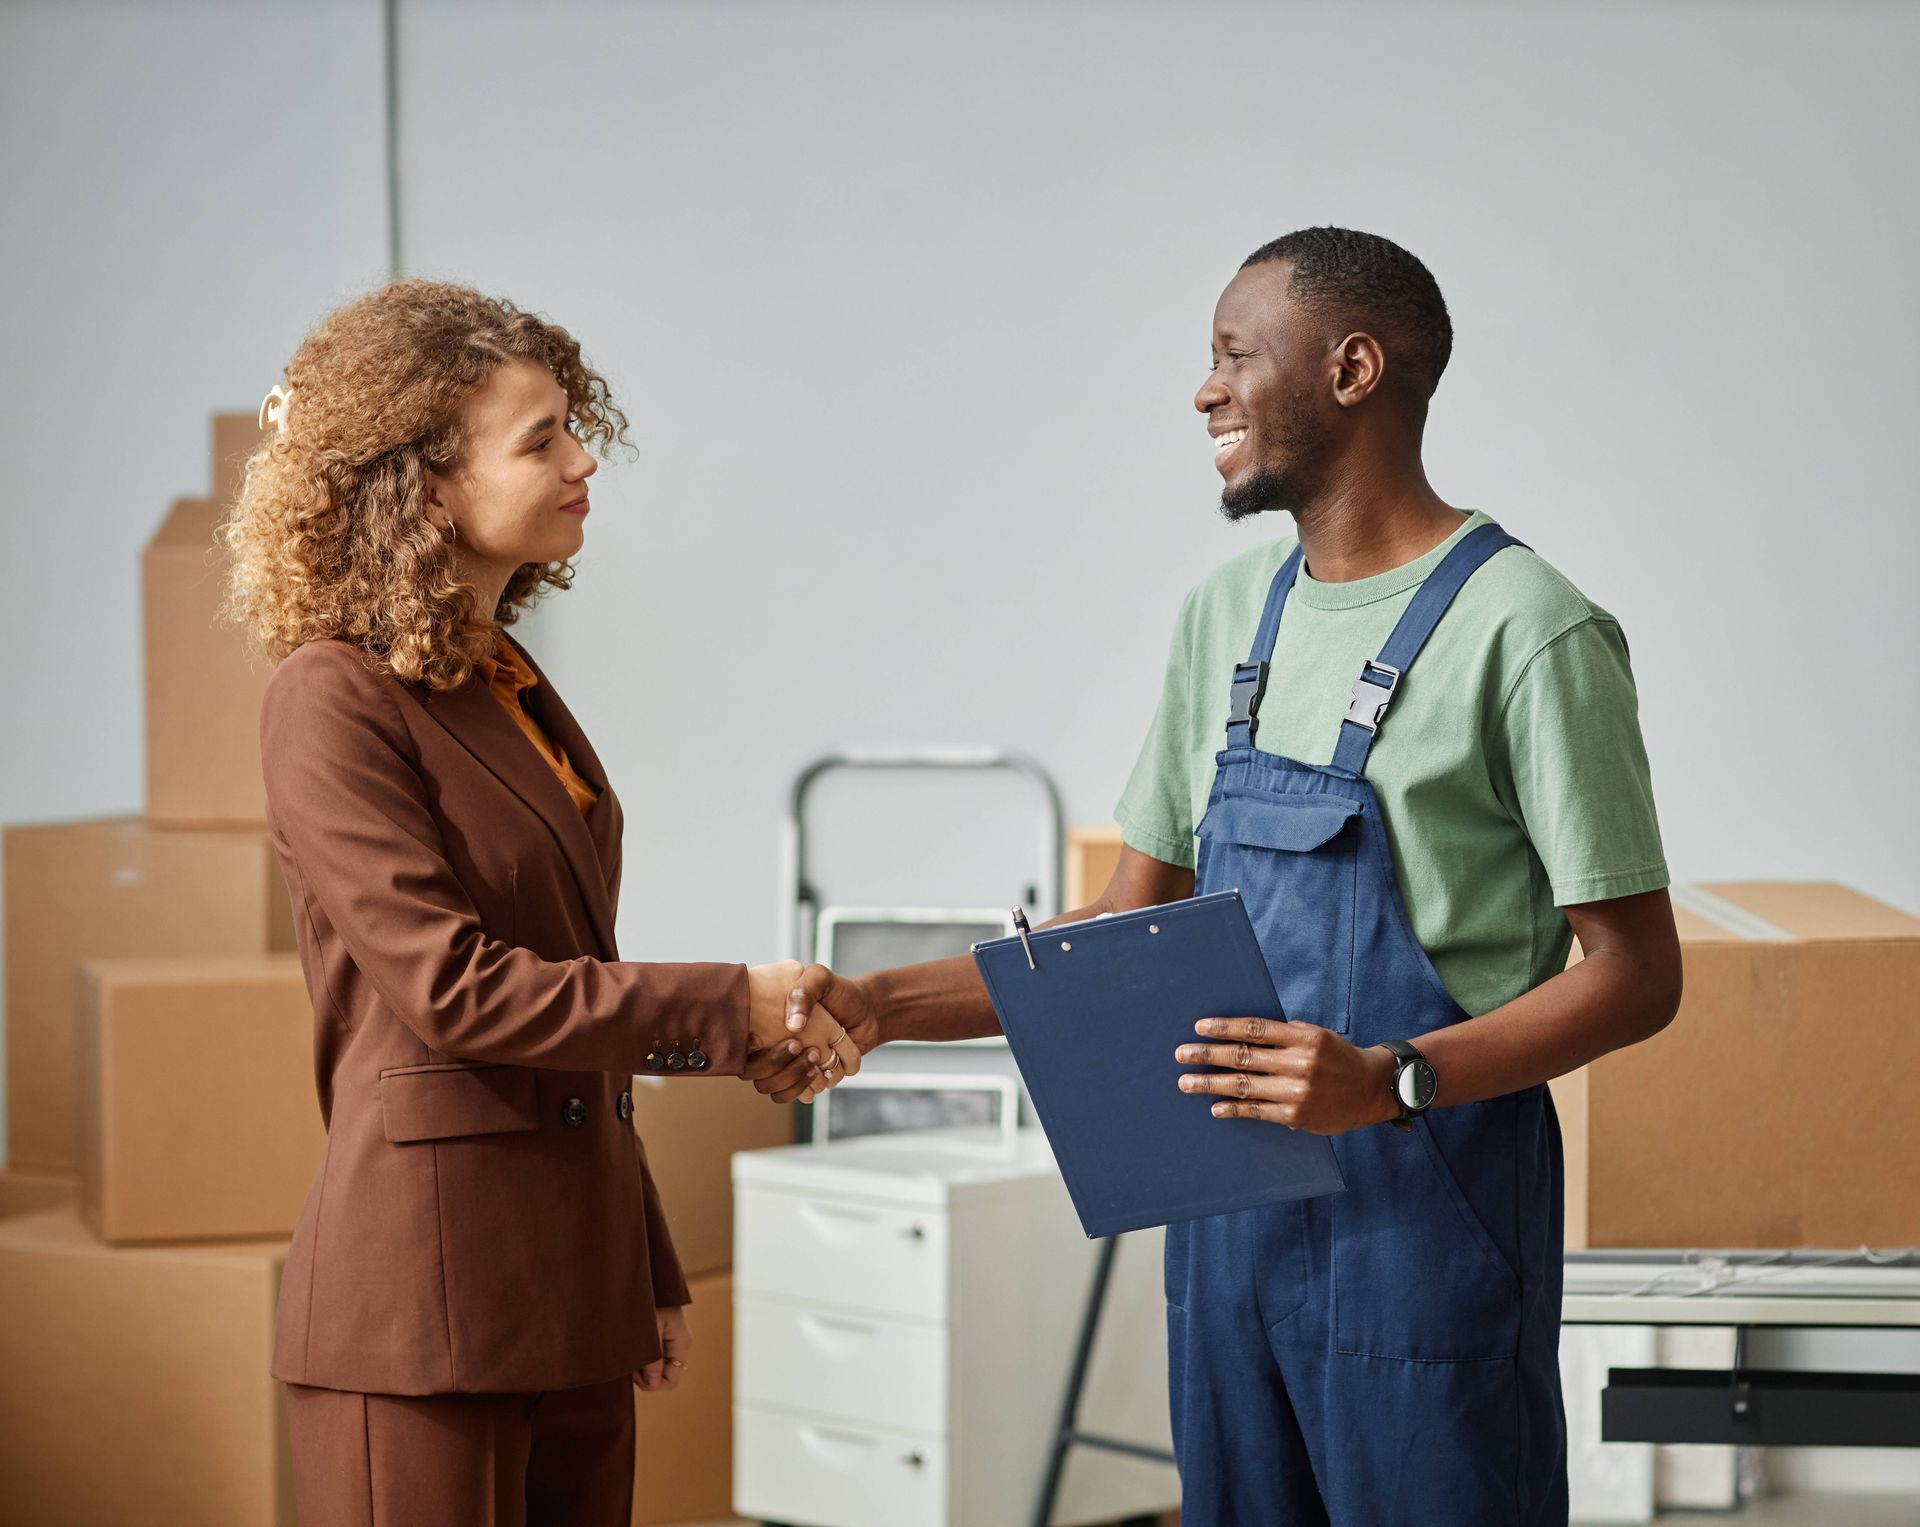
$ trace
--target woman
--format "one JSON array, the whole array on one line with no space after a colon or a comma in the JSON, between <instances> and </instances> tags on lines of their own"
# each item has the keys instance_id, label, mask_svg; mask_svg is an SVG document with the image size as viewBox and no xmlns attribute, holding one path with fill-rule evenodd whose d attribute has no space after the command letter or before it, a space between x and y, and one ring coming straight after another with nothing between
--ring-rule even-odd
<instances>
[{"instance_id":1,"label":"woman","mask_svg":"<svg viewBox=\"0 0 1920 1527\"><path fill-rule=\"evenodd\" d=\"M235 561L229 604L275 661L260 728L269 822L293 900L303 969L315 1005L317 1082L329 1145L288 1254L272 1373L287 1385L297 1499L305 1527L545 1522L627 1524L634 1481L632 1388L671 1389L689 1360L688 1293L631 1117L631 1074L748 1075L779 1098L826 1085L858 1067L859 1049L829 1017L790 1035L787 1005L799 966L623 963L614 946L623 815L591 746L539 667L505 630L547 588L566 588L583 541L593 454L625 439L626 421L566 330L461 286L417 281L392 284L333 313L305 340L262 410L277 428L254 456L224 534Z\"/></svg>"}]
</instances>

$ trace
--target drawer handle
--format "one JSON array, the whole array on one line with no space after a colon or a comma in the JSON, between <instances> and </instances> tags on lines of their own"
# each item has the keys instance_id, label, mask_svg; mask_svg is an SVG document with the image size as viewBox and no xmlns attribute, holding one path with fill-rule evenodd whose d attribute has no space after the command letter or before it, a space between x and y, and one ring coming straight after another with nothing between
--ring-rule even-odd
<instances>
[{"instance_id":1,"label":"drawer handle","mask_svg":"<svg viewBox=\"0 0 1920 1527\"><path fill-rule=\"evenodd\" d=\"M873 1437L826 1427L804 1425L799 1428L800 1441L805 1450L826 1467L845 1471L872 1467L860 1454L869 1454L876 1441Z\"/></svg>"},{"instance_id":2,"label":"drawer handle","mask_svg":"<svg viewBox=\"0 0 1920 1527\"><path fill-rule=\"evenodd\" d=\"M805 1206L804 1212L812 1216L822 1218L834 1218L865 1223L871 1223L876 1217L873 1212L834 1206L814 1204Z\"/></svg>"},{"instance_id":3,"label":"drawer handle","mask_svg":"<svg viewBox=\"0 0 1920 1527\"><path fill-rule=\"evenodd\" d=\"M924 1240L927 1235L926 1227L922 1224L916 1222L902 1232L905 1237L912 1240Z\"/></svg>"},{"instance_id":4,"label":"drawer handle","mask_svg":"<svg viewBox=\"0 0 1920 1527\"><path fill-rule=\"evenodd\" d=\"M923 1467L927 1459L921 1450L916 1449L906 1454L902 1461L909 1466L915 1468Z\"/></svg>"},{"instance_id":5,"label":"drawer handle","mask_svg":"<svg viewBox=\"0 0 1920 1527\"><path fill-rule=\"evenodd\" d=\"M848 1244L876 1221L876 1216L871 1212L809 1204L802 1207L801 1217L821 1239L834 1244Z\"/></svg>"},{"instance_id":6,"label":"drawer handle","mask_svg":"<svg viewBox=\"0 0 1920 1527\"><path fill-rule=\"evenodd\" d=\"M839 1320L820 1315L808 1314L801 1317L800 1326L810 1348L830 1360L844 1361L860 1350L878 1334L876 1326L849 1320Z\"/></svg>"},{"instance_id":7,"label":"drawer handle","mask_svg":"<svg viewBox=\"0 0 1920 1527\"><path fill-rule=\"evenodd\" d=\"M873 1445L874 1439L870 1436L819 1426L809 1426L804 1429L811 1434L823 1439L857 1446L868 1447Z\"/></svg>"},{"instance_id":8,"label":"drawer handle","mask_svg":"<svg viewBox=\"0 0 1920 1527\"><path fill-rule=\"evenodd\" d=\"M807 1314L802 1317L803 1324L810 1325L821 1329L839 1331L866 1336L874 1335L878 1328L872 1324L849 1319L818 1314Z\"/></svg>"}]
</instances>

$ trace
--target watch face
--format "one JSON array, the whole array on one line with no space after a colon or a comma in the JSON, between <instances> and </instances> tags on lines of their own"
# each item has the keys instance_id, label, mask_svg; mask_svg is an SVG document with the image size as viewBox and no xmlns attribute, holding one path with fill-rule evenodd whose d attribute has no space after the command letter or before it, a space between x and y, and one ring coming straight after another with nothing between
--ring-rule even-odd
<instances>
[{"instance_id":1,"label":"watch face","mask_svg":"<svg viewBox=\"0 0 1920 1527\"><path fill-rule=\"evenodd\" d=\"M1412 1110L1425 1109L1431 1102L1437 1089L1437 1079L1433 1067L1423 1059L1409 1061L1399 1072L1396 1081L1396 1091L1403 1105Z\"/></svg>"}]
</instances>

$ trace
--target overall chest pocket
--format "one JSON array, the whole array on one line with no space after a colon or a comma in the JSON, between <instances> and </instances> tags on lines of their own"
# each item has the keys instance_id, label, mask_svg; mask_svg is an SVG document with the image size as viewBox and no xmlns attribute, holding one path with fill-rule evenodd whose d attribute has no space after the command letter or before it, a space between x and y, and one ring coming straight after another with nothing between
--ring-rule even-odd
<instances>
[{"instance_id":1,"label":"overall chest pocket","mask_svg":"<svg viewBox=\"0 0 1920 1527\"><path fill-rule=\"evenodd\" d=\"M1332 795L1241 794L1230 791L1213 801L1197 830L1196 894L1239 889L1285 1014L1345 1034L1351 1021L1361 802Z\"/></svg>"}]
</instances>

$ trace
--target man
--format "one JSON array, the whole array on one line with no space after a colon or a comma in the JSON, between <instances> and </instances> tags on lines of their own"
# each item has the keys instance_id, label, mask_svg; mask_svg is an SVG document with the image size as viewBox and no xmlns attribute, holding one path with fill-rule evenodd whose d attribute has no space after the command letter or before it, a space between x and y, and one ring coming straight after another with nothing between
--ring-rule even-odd
<instances>
[{"instance_id":1,"label":"man","mask_svg":"<svg viewBox=\"0 0 1920 1527\"><path fill-rule=\"evenodd\" d=\"M1291 1022L1205 1020L1178 1060L1221 1069L1182 1076L1183 1089L1216 1097L1212 1112L1331 1136L1347 1178L1344 1194L1170 1226L1167 1254L1172 1410L1187 1524L1564 1524L1568 1511L1557 1357L1562 1215L1560 1139L1545 1081L1662 1029L1678 1006L1681 966L1625 642L1615 620L1489 519L1447 505L1428 484L1420 456L1428 405L1451 353L1451 325L1438 287L1418 259L1382 237L1318 227L1266 244L1246 261L1216 305L1211 372L1194 400L1213 438L1228 519L1284 510L1298 534L1234 557L1192 590L1178 619L1160 705L1117 813L1126 845L1108 888L1061 922L1239 886ZM998 1026L969 959L844 979L810 968L793 1007L826 1006L861 1043L988 1034ZM799 1090L791 1073L760 1079L778 1097ZM1574 934L1585 958L1565 968Z\"/></svg>"}]
</instances>

